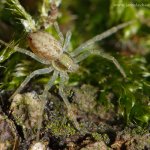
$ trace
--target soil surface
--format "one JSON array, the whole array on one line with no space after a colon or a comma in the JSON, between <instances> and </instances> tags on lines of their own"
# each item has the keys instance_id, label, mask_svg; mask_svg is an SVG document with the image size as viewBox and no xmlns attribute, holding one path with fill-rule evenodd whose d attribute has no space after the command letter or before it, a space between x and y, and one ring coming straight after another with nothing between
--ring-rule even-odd
<instances>
[{"instance_id":1,"label":"soil surface","mask_svg":"<svg viewBox=\"0 0 150 150\"><path fill-rule=\"evenodd\" d=\"M23 94L19 94L15 96L13 100L8 100L10 93L3 92L1 96L0 115L0 150L68 150L150 150L150 134L148 129L144 129L138 126L131 124L127 126L124 123L122 118L116 115L116 108L112 107L112 108L107 109L96 101L98 89L90 85L82 85L80 88L76 87L67 87L64 91L67 95L72 107L72 110L77 119L77 120L80 125L80 131L76 130L73 123L70 118L65 105L62 99L58 94L58 89L54 88L50 91L45 108L43 122L40 131L39 135L39 139L36 138L38 137L37 130L38 132L39 119L41 115L41 102L39 99L39 95L42 91L40 87L33 88L39 92L32 91L30 86Z\"/></svg>"}]
</instances>

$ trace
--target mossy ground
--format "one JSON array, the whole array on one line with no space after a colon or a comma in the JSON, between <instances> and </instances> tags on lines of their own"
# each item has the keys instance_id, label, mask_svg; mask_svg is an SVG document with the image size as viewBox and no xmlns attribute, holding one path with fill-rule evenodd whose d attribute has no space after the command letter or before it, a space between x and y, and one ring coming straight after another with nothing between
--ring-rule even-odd
<instances>
[{"instance_id":1,"label":"mossy ground","mask_svg":"<svg viewBox=\"0 0 150 150\"><path fill-rule=\"evenodd\" d=\"M91 149L100 150L102 147L104 150L111 149L109 150L120 149L129 149L134 150L149 149L150 147L149 131L140 127L140 126L132 124L126 126L122 120L112 108L106 111L106 108L97 102L95 101L98 92L97 88L90 85L82 85L79 89L78 87L74 88L67 88L68 93L72 106L72 108L76 114L79 123L82 130L78 131L74 128L73 123L69 120L65 106L59 95L57 95L56 89L53 89L49 95L47 104L45 107L45 111L43 123L40 134L40 141L46 144L44 145L54 150L76 150L83 149L81 150ZM29 109L27 109L25 99L21 105L20 100L18 100L19 104L15 106L13 100L13 112L7 118L3 113L0 123L3 127L4 122L10 126L6 130L8 136L5 136L7 140L7 147L5 141L2 142L0 146L4 145L8 148L9 146L10 150L14 145L16 141L12 142L12 138L10 136L16 135L14 140L17 140L15 146L20 150L25 150L29 148L34 143L36 143L36 137L37 127L38 121L36 122L38 110L34 112L34 116L29 115L25 117L25 112L19 111L20 107L24 109L24 104L30 115L31 113ZM35 106L27 106L36 108L36 107L32 101L34 101L33 96L36 93L32 91L25 94L26 93L19 95L24 97L26 95L31 102L27 104ZM5 114L9 114L9 109L1 108ZM24 118L17 118L15 111L21 113L17 116L21 116ZM74 93L70 98L70 96L69 91ZM3 135L2 133L0 138L4 138L4 133ZM80 103L78 100L82 101L82 105L78 103ZM15 98L15 103L17 103L17 98ZM37 106L40 106L37 101L36 100ZM6 122L12 122L11 125ZM1 131L3 130L1 127Z\"/></svg>"}]
</instances>

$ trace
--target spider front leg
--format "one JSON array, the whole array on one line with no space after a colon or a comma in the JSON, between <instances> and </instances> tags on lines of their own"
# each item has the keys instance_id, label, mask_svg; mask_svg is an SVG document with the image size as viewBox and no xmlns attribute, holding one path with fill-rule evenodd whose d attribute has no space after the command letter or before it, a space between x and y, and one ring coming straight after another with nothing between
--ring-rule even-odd
<instances>
[{"instance_id":1,"label":"spider front leg","mask_svg":"<svg viewBox=\"0 0 150 150\"><path fill-rule=\"evenodd\" d=\"M68 110L69 117L73 122L77 130L80 130L80 127L76 119L76 117L73 112L72 109L71 105L68 100L66 94L65 95L63 88L64 90L64 83L68 81L69 77L68 77L67 73L61 73L60 76L60 81L61 79L59 87L59 93L63 100L66 105L66 106Z\"/></svg>"},{"instance_id":2,"label":"spider front leg","mask_svg":"<svg viewBox=\"0 0 150 150\"><path fill-rule=\"evenodd\" d=\"M41 69L33 71L30 75L26 77L24 81L23 81L19 87L9 99L13 99L17 93L18 94L26 85L34 76L44 74L49 73L54 69L50 68L43 68L45 69Z\"/></svg>"},{"instance_id":3,"label":"spider front leg","mask_svg":"<svg viewBox=\"0 0 150 150\"><path fill-rule=\"evenodd\" d=\"M75 57L74 58L74 62L77 63L78 63L90 56L92 53L92 51L91 53L88 49L88 51L84 51L84 52Z\"/></svg>"},{"instance_id":4,"label":"spider front leg","mask_svg":"<svg viewBox=\"0 0 150 150\"><path fill-rule=\"evenodd\" d=\"M125 78L126 78L126 74L122 67L120 65L118 61L112 56L106 53L96 50L89 50L87 51L86 51L74 58L76 63L78 63L83 60L85 59L92 54L98 55L106 59L111 61L112 62L113 62L116 67L120 72L123 76Z\"/></svg>"},{"instance_id":5,"label":"spider front leg","mask_svg":"<svg viewBox=\"0 0 150 150\"><path fill-rule=\"evenodd\" d=\"M50 89L54 83L55 80L57 79L59 71L58 73L58 71L54 71L53 75L49 81L45 86L43 93L40 97L40 98L42 101L43 102L41 108L41 115L38 122L38 126L37 137L37 141L39 141L40 130L41 128L43 118L44 108L46 104L46 100L48 95L49 88Z\"/></svg>"},{"instance_id":6,"label":"spider front leg","mask_svg":"<svg viewBox=\"0 0 150 150\"><path fill-rule=\"evenodd\" d=\"M83 50L84 49L92 45L96 42L100 41L110 36L115 33L121 29L122 29L127 26L134 23L135 21L136 20L131 20L131 21L120 24L111 28L100 34L95 36L87 41L83 43L72 52L69 54L73 57L74 57L81 53Z\"/></svg>"}]
</instances>

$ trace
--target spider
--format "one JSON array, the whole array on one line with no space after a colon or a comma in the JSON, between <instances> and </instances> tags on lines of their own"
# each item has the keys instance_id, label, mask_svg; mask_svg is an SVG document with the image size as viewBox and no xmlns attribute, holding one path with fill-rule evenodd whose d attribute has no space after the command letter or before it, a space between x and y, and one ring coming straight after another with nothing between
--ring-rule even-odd
<instances>
[{"instance_id":1,"label":"spider","mask_svg":"<svg viewBox=\"0 0 150 150\"><path fill-rule=\"evenodd\" d=\"M28 50L21 48L17 46L13 47L9 44L1 40L0 39L0 43L5 45L6 46L14 49L18 52L20 52L31 57L41 63L46 65L47 67L33 71L30 75L29 74L9 99L13 99L17 93L19 93L27 84L34 76L38 75L47 74L51 72L53 72L53 74L49 81L45 86L44 90L41 96L41 100L43 100L42 112L44 109L49 89L51 88L54 83L54 82L60 75L59 90L59 94L62 98L67 107L69 116L70 118L73 122L76 128L76 129L80 130L80 127L77 121L75 116L72 111L71 106L68 100L66 95L63 90L64 88L64 84L68 81L69 77L68 74L72 72L76 72L79 67L79 62L80 62L89 56L89 55L94 54L101 56L111 61L115 64L117 68L123 76L123 77L127 77L124 71L115 58L110 55L107 54L98 50L96 51L90 49L90 46L94 44L94 43L103 39L118 31L126 26L130 25L133 21L128 21L130 22L123 23L108 30L101 34L97 35L89 40L82 44L74 50L70 52L68 50L68 46L70 42L71 37L71 33L69 30L66 34L66 39L61 32L57 23L55 21L54 26L59 36L59 40L56 40L52 35L48 33L43 31L39 31L33 32L28 34L28 40L29 46L32 51L32 52ZM40 125L42 123L39 123L39 127ZM40 121L42 122L42 118Z\"/></svg>"}]
</instances>

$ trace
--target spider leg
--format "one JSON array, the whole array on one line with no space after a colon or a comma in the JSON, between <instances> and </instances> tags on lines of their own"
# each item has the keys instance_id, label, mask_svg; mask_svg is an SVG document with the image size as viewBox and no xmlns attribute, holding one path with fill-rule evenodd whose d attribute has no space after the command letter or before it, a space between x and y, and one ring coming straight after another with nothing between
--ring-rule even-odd
<instances>
[{"instance_id":1,"label":"spider leg","mask_svg":"<svg viewBox=\"0 0 150 150\"><path fill-rule=\"evenodd\" d=\"M33 71L30 75L28 75L25 79L13 94L9 99L13 99L17 93L18 94L26 85L35 75L39 75L49 73L54 69L50 68L43 68L45 69L41 69Z\"/></svg>"},{"instance_id":2,"label":"spider leg","mask_svg":"<svg viewBox=\"0 0 150 150\"><path fill-rule=\"evenodd\" d=\"M22 48L17 47L15 46L16 51L18 51L19 52L27 55L34 59L43 64L50 64L50 62L42 59L33 53L29 51Z\"/></svg>"},{"instance_id":3,"label":"spider leg","mask_svg":"<svg viewBox=\"0 0 150 150\"><path fill-rule=\"evenodd\" d=\"M75 63L78 63L85 59L93 53L89 51L85 51L87 52L82 52L84 53L80 54L77 56L73 58Z\"/></svg>"},{"instance_id":4,"label":"spider leg","mask_svg":"<svg viewBox=\"0 0 150 150\"><path fill-rule=\"evenodd\" d=\"M70 31L69 30L66 34L66 36L63 48L63 52L68 50L69 42L70 44L71 35L72 35Z\"/></svg>"},{"instance_id":5,"label":"spider leg","mask_svg":"<svg viewBox=\"0 0 150 150\"><path fill-rule=\"evenodd\" d=\"M100 50L96 50L91 48L93 47L89 47L88 49L83 49L82 53L81 53L78 55L73 57L73 59L75 63L79 63L80 62L88 57L93 54L96 55L100 55L98 54L102 51Z\"/></svg>"},{"instance_id":6,"label":"spider leg","mask_svg":"<svg viewBox=\"0 0 150 150\"><path fill-rule=\"evenodd\" d=\"M57 22L54 22L54 26L56 31L57 31L59 37L62 45L63 45L64 41L64 37L61 31L60 30L59 26Z\"/></svg>"},{"instance_id":7,"label":"spider leg","mask_svg":"<svg viewBox=\"0 0 150 150\"><path fill-rule=\"evenodd\" d=\"M43 102L41 108L41 115L38 122L38 126L37 137L36 138L38 142L39 140L40 130L41 128L43 117L44 108L45 106L48 93L49 89L51 88L54 83L55 80L57 79L59 71L58 73L58 71L54 71L54 72L51 78L47 84L45 86L43 93L40 97L40 98L42 101Z\"/></svg>"},{"instance_id":8,"label":"spider leg","mask_svg":"<svg viewBox=\"0 0 150 150\"><path fill-rule=\"evenodd\" d=\"M89 40L85 42L78 47L72 52L70 53L72 57L76 56L80 53L81 53L84 48L86 48L91 45L98 41L100 41L106 38L115 33L121 29L133 23L134 22L136 21L134 20L131 21L123 23L111 28L104 32L98 35L97 35Z\"/></svg>"},{"instance_id":9,"label":"spider leg","mask_svg":"<svg viewBox=\"0 0 150 150\"><path fill-rule=\"evenodd\" d=\"M112 56L108 54L98 50L91 50L93 51L87 50L89 51L86 51L78 56L76 57L75 58L75 62L78 63L83 60L85 59L92 54L101 56L102 57L106 59L111 61L112 62L113 62L116 67L120 72L123 76L125 78L126 78L126 74L122 67L120 65L118 61Z\"/></svg>"},{"instance_id":10,"label":"spider leg","mask_svg":"<svg viewBox=\"0 0 150 150\"><path fill-rule=\"evenodd\" d=\"M73 112L70 104L68 100L66 95L65 94L63 90L64 88L64 83L68 81L69 77L68 77L67 73L61 73L60 76L61 81L60 82L59 89L59 93L63 100L66 105L67 109L68 109L68 113L70 118L73 122L77 130L81 130L80 129L79 125L76 119L76 117Z\"/></svg>"},{"instance_id":11,"label":"spider leg","mask_svg":"<svg viewBox=\"0 0 150 150\"><path fill-rule=\"evenodd\" d=\"M46 64L50 64L50 62L44 60L38 57L38 56L31 52L25 49L15 46L15 48L12 44L11 46L11 43L9 44L1 40L0 39L0 43L6 46L7 47L14 49L18 52L22 53L29 56L34 59L41 63Z\"/></svg>"},{"instance_id":12,"label":"spider leg","mask_svg":"<svg viewBox=\"0 0 150 150\"><path fill-rule=\"evenodd\" d=\"M45 101L47 97L49 89L51 88L54 83L55 80L57 79L59 71L58 73L58 71L54 71L53 75L49 81L45 86L42 96L41 96L43 101Z\"/></svg>"}]
</instances>

